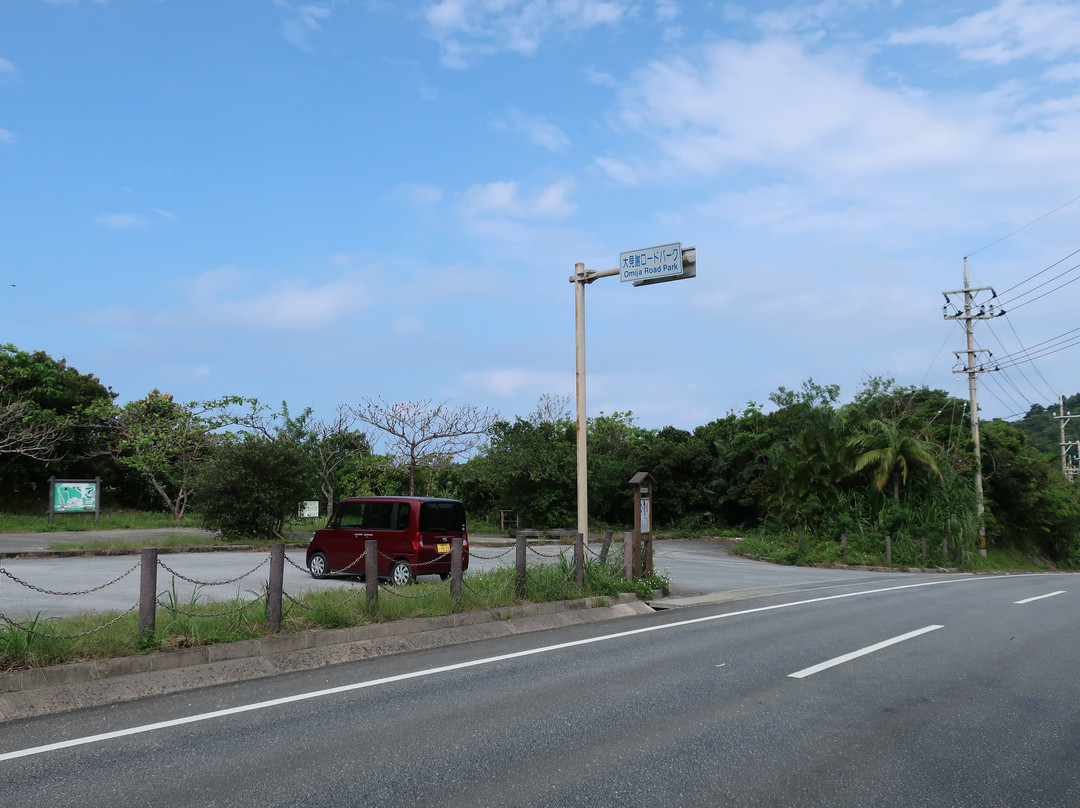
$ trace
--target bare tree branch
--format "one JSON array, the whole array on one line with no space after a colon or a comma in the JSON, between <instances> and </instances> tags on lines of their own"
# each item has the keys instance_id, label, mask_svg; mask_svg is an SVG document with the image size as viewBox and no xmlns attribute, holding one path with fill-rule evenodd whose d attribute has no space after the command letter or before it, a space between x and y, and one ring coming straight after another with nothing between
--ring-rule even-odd
<instances>
[{"instance_id":1,"label":"bare tree branch","mask_svg":"<svg viewBox=\"0 0 1080 808\"><path fill-rule=\"evenodd\" d=\"M59 445L68 435L70 425L67 421L43 418L30 400L4 400L4 387L0 385L0 455L19 455L40 461L54 461L60 459L62 455L59 450Z\"/></svg>"},{"instance_id":2,"label":"bare tree branch","mask_svg":"<svg viewBox=\"0 0 1080 808\"><path fill-rule=\"evenodd\" d=\"M389 435L388 448L408 468L410 495L415 492L415 472L418 467L430 465L441 459L450 460L475 448L498 418L496 411L471 405L452 407L446 402L433 403L431 399L390 404L381 399L366 398L350 410L358 420Z\"/></svg>"}]
</instances>

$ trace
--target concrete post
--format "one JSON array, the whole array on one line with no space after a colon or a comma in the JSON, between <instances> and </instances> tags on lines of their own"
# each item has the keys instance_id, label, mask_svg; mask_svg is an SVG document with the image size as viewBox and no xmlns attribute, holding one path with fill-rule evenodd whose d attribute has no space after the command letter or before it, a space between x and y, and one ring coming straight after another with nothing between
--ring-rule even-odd
<instances>
[{"instance_id":1,"label":"concrete post","mask_svg":"<svg viewBox=\"0 0 1080 808\"><path fill-rule=\"evenodd\" d=\"M139 613L139 640L151 639L155 634L156 628L158 548L142 548L141 555Z\"/></svg>"},{"instance_id":2,"label":"concrete post","mask_svg":"<svg viewBox=\"0 0 1080 808\"><path fill-rule=\"evenodd\" d=\"M634 531L626 531L624 534L624 578L628 580L633 580L634 558Z\"/></svg>"},{"instance_id":3,"label":"concrete post","mask_svg":"<svg viewBox=\"0 0 1080 808\"><path fill-rule=\"evenodd\" d=\"M284 571L285 545L280 542L271 544L269 580L267 598L267 627L271 634L280 630L282 615L283 571Z\"/></svg>"},{"instance_id":4,"label":"concrete post","mask_svg":"<svg viewBox=\"0 0 1080 808\"><path fill-rule=\"evenodd\" d=\"M451 598L455 604L460 604L462 596L463 558L463 537L458 536L451 539L451 567L450 590Z\"/></svg>"},{"instance_id":5,"label":"concrete post","mask_svg":"<svg viewBox=\"0 0 1080 808\"><path fill-rule=\"evenodd\" d=\"M364 553L365 569L365 579L367 603L369 607L376 607L378 600L378 545L376 539L366 540Z\"/></svg>"}]
</instances>

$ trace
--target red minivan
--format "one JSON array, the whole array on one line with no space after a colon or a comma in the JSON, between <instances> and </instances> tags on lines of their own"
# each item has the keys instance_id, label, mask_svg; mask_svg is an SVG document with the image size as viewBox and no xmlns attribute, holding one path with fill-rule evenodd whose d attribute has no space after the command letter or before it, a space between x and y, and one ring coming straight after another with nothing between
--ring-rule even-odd
<instances>
[{"instance_id":1,"label":"red minivan","mask_svg":"<svg viewBox=\"0 0 1080 808\"><path fill-rule=\"evenodd\" d=\"M468 569L468 540L465 509L462 502L449 499L402 496L345 497L337 506L327 526L313 533L307 551L307 566L314 578L337 573L364 576L366 562L363 557L366 541L374 539L379 544L378 575L397 584L408 584L419 574L439 574L445 579L451 572L451 539L463 537L462 570Z\"/></svg>"}]
</instances>

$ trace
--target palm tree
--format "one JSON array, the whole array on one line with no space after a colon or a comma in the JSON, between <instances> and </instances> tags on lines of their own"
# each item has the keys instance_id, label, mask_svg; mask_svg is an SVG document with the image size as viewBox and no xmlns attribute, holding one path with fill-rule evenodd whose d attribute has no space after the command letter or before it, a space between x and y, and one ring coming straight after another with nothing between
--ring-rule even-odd
<instances>
[{"instance_id":1,"label":"palm tree","mask_svg":"<svg viewBox=\"0 0 1080 808\"><path fill-rule=\"evenodd\" d=\"M849 446L859 453L854 462L854 472L869 467L873 468L873 481L878 490L882 492L891 481L894 502L899 505L900 484L906 484L909 472L922 466L928 468L943 480L942 474L929 450L929 443L902 429L901 423L877 419L870 421L865 432L850 439Z\"/></svg>"}]
</instances>

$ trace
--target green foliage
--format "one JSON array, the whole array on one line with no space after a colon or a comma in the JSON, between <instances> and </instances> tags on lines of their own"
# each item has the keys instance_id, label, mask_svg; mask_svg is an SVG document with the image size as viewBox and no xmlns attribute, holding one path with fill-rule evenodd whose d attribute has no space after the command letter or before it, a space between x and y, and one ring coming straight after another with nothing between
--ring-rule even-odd
<instances>
[{"instance_id":1,"label":"green foliage","mask_svg":"<svg viewBox=\"0 0 1080 808\"><path fill-rule=\"evenodd\" d=\"M195 500L206 528L219 530L227 540L242 540L248 538L270 538L280 536L285 523L296 513L299 502L310 496L313 473L313 457L300 445L284 436L270 439L255 433L226 441L216 448L212 457L201 465L194 484Z\"/></svg>"},{"instance_id":2,"label":"green foliage","mask_svg":"<svg viewBox=\"0 0 1080 808\"><path fill-rule=\"evenodd\" d=\"M55 360L42 351L31 352L21 351L11 344L2 344L0 350L0 494L7 507L33 505L37 507L47 499L48 477L91 479L98 476L115 485L118 476L110 465L88 459L96 455L97 435L86 415L88 410L104 402L111 402L116 395L91 374L84 374L69 366L64 359Z\"/></svg>"}]
</instances>

